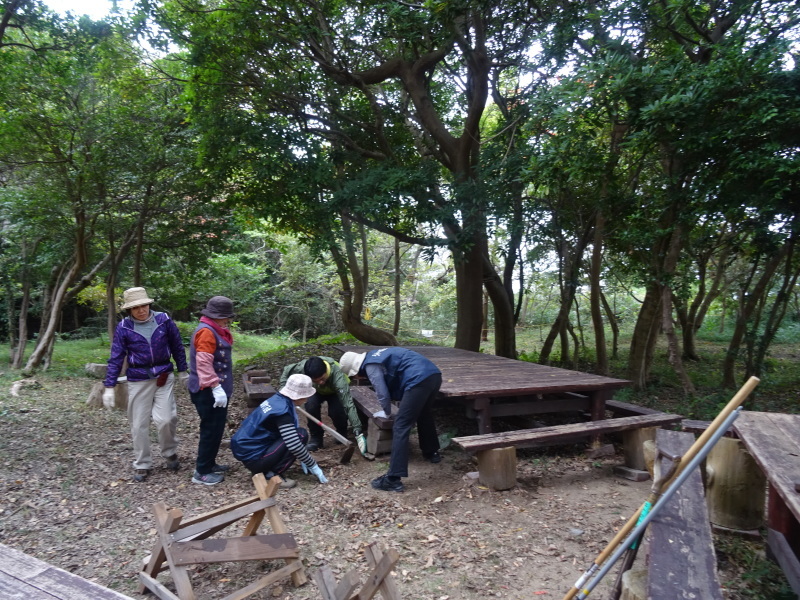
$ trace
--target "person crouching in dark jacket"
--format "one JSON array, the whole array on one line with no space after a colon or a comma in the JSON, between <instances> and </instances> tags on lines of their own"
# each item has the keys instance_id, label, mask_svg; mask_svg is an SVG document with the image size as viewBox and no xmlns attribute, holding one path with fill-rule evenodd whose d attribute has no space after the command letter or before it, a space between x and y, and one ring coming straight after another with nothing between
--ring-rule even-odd
<instances>
[{"instance_id":1,"label":"person crouching in dark jacket","mask_svg":"<svg viewBox=\"0 0 800 600\"><path fill-rule=\"evenodd\" d=\"M284 480L281 486L285 488L294 487L295 482L282 476L295 461L299 460L304 473L310 472L317 477L320 483L327 483L327 479L318 464L305 448L308 438L307 430L300 427L295 406L303 404L305 400L315 393L311 378L302 374L294 374L289 377L280 391L262 402L243 422L231 439L231 452L253 474L264 473L267 479L279 474Z\"/></svg>"}]
</instances>

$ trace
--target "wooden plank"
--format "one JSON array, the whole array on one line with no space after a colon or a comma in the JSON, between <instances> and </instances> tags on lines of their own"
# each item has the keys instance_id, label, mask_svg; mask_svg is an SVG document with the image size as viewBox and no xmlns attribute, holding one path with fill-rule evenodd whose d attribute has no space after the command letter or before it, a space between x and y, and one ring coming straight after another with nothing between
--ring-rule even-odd
<instances>
[{"instance_id":1,"label":"wooden plank","mask_svg":"<svg viewBox=\"0 0 800 600\"><path fill-rule=\"evenodd\" d=\"M631 416L653 414L658 414L663 412L661 411L625 402L613 400L606 400L606 409L617 415L626 416Z\"/></svg>"},{"instance_id":2,"label":"wooden plank","mask_svg":"<svg viewBox=\"0 0 800 600\"><path fill-rule=\"evenodd\" d=\"M783 534L768 527L767 532L767 543L770 554L782 569L792 590L800 597L800 562Z\"/></svg>"},{"instance_id":3,"label":"wooden plank","mask_svg":"<svg viewBox=\"0 0 800 600\"><path fill-rule=\"evenodd\" d=\"M389 573L382 581L378 589L384 600L399 600L401 597L394 579ZM377 566L383 557L382 551L376 542L372 542L364 550L365 556L369 565L373 568Z\"/></svg>"},{"instance_id":4,"label":"wooden plank","mask_svg":"<svg viewBox=\"0 0 800 600\"><path fill-rule=\"evenodd\" d=\"M795 490L795 483L800 481L800 421L800 415L743 411L734 424L734 428L745 446L762 470L787 509L791 512L795 519L800 519L800 497Z\"/></svg>"},{"instance_id":5,"label":"wooden plank","mask_svg":"<svg viewBox=\"0 0 800 600\"><path fill-rule=\"evenodd\" d=\"M472 453L484 450L512 446L520 448L541 446L559 443L566 443L599 434L609 433L644 427L659 426L664 426L677 423L683 418L677 415L662 413L655 415L645 415L603 420L506 432L452 438L452 442L460 446L465 450Z\"/></svg>"},{"instance_id":6,"label":"wooden plank","mask_svg":"<svg viewBox=\"0 0 800 600\"><path fill-rule=\"evenodd\" d=\"M399 554L393 549L389 549L381 558L370 574L365 584L357 594L352 596L351 600L371 600L380 589L386 577L390 575L391 571L399 560ZM399 596L389 598L386 600L399 600Z\"/></svg>"},{"instance_id":7,"label":"wooden plank","mask_svg":"<svg viewBox=\"0 0 800 600\"><path fill-rule=\"evenodd\" d=\"M28 600L85 600L89 598L100 600L131 600L129 596L124 595L40 560L8 546L0 544L0 598L11 600L23 599Z\"/></svg>"},{"instance_id":8,"label":"wooden plank","mask_svg":"<svg viewBox=\"0 0 800 600\"><path fill-rule=\"evenodd\" d=\"M197 521L189 525L181 526L180 529L171 534L171 539L175 541L180 541L195 537L215 528L223 528L232 523L245 517L249 517L254 512L274 506L276 502L274 498L269 498L264 500L259 500L239 506L228 512L224 512L215 515L207 519Z\"/></svg>"},{"instance_id":9,"label":"wooden plank","mask_svg":"<svg viewBox=\"0 0 800 600\"><path fill-rule=\"evenodd\" d=\"M696 469L660 510L651 522L649 529L648 571L647 598L651 600L723 600L716 568L716 558L699 469ZM659 450L673 456L683 456L694 442L694 436L688 433L664 430L658 430L655 442Z\"/></svg>"},{"instance_id":10,"label":"wooden plank","mask_svg":"<svg viewBox=\"0 0 800 600\"><path fill-rule=\"evenodd\" d=\"M148 590L161 600L180 600L180 598L174 594L165 586L160 582L143 571L140 571L138 575L141 588L140 593L144 593L144 590Z\"/></svg>"},{"instance_id":11,"label":"wooden plank","mask_svg":"<svg viewBox=\"0 0 800 600\"><path fill-rule=\"evenodd\" d=\"M375 426L380 429L393 429L394 415L387 418L373 417L373 413L383 410L373 389L366 386L350 386L350 392L355 404L358 409L374 422Z\"/></svg>"},{"instance_id":12,"label":"wooden plank","mask_svg":"<svg viewBox=\"0 0 800 600\"><path fill-rule=\"evenodd\" d=\"M284 567L272 572L267 575L221 599L222 600L243 600L258 591L284 578L294 574L298 569L303 568L295 563L284 566Z\"/></svg>"},{"instance_id":13,"label":"wooden plank","mask_svg":"<svg viewBox=\"0 0 800 600\"><path fill-rule=\"evenodd\" d=\"M197 540L176 543L171 546L172 556L175 564L179 566L225 562L236 562L252 560L274 560L300 557L296 542L292 534L266 534L232 538Z\"/></svg>"}]
</instances>

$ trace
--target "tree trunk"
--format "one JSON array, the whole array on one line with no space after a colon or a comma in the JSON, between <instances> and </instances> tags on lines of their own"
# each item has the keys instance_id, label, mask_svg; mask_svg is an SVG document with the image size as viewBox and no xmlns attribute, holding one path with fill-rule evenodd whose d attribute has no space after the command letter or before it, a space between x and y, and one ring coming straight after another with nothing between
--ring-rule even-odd
<instances>
[{"instance_id":1,"label":"tree trunk","mask_svg":"<svg viewBox=\"0 0 800 600\"><path fill-rule=\"evenodd\" d=\"M677 336L674 330L672 315L672 289L666 284L663 288L663 294L661 303L662 309L662 317L663 329L667 339L668 347L668 358L669 362L678 375L682 385L684 393L688 396L695 394L695 389L684 368Z\"/></svg>"},{"instance_id":2,"label":"tree trunk","mask_svg":"<svg viewBox=\"0 0 800 600\"><path fill-rule=\"evenodd\" d=\"M366 291L365 282L369 279L362 272L355 250L350 222L347 218L342 217L347 257L343 255L337 246L331 245L329 249L336 265L342 286L343 303L341 312L342 322L346 330L357 339L369 345L386 346L397 346L397 340L390 332L370 326L364 323L361 318ZM363 266L368 269L368 263L365 259ZM352 274L352 287L350 276Z\"/></svg>"},{"instance_id":3,"label":"tree trunk","mask_svg":"<svg viewBox=\"0 0 800 600\"><path fill-rule=\"evenodd\" d=\"M634 390L641 390L646 387L655 347L659 332L661 321L660 316L661 290L655 282L651 282L647 289L644 301L638 315L631 341L627 377L632 381Z\"/></svg>"},{"instance_id":4,"label":"tree trunk","mask_svg":"<svg viewBox=\"0 0 800 600\"><path fill-rule=\"evenodd\" d=\"M480 243L473 234L473 244L465 250L455 251L454 257L456 280L456 333L454 347L458 349L476 351L480 350L483 279L484 274L482 248Z\"/></svg>"},{"instance_id":5,"label":"tree trunk","mask_svg":"<svg viewBox=\"0 0 800 600\"><path fill-rule=\"evenodd\" d=\"M399 332L401 315L401 270L400 247L399 239L395 237L394 240L394 264L395 268L394 287L394 317L393 334L396 338Z\"/></svg>"},{"instance_id":6,"label":"tree trunk","mask_svg":"<svg viewBox=\"0 0 800 600\"><path fill-rule=\"evenodd\" d=\"M610 326L612 330L612 358L616 359L618 355L619 331L619 325L615 314L608 302L604 293L600 289L600 296L601 302Z\"/></svg>"},{"instance_id":7,"label":"tree trunk","mask_svg":"<svg viewBox=\"0 0 800 600\"><path fill-rule=\"evenodd\" d=\"M743 290L740 295L742 299L740 309L735 326L722 367L722 386L727 389L733 389L736 385L735 368L737 359L742 341L747 331L748 322L756 309L762 302L764 297L768 290L769 284L776 270L789 251L789 244L784 244L779 250L773 254L765 264L760 277L751 291Z\"/></svg>"},{"instance_id":8,"label":"tree trunk","mask_svg":"<svg viewBox=\"0 0 800 600\"><path fill-rule=\"evenodd\" d=\"M605 219L601 210L597 211L595 224L590 275L590 310L595 341L595 369L598 374L607 375L609 370L609 364L606 345L605 332L605 327L602 316L602 290L600 282L602 263L602 253L605 231Z\"/></svg>"}]
</instances>

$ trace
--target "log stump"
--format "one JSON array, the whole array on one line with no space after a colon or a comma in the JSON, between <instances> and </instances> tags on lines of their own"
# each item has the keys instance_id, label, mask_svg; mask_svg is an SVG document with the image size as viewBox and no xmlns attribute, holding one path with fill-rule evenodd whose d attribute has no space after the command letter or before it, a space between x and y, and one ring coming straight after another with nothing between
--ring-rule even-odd
<instances>
[{"instance_id":1,"label":"log stump","mask_svg":"<svg viewBox=\"0 0 800 600\"><path fill-rule=\"evenodd\" d=\"M751 455L744 449L741 440L730 438L721 438L708 455L706 468L708 481L707 500L711 524L730 529L746 531L757 529L763 524L765 505L766 478Z\"/></svg>"},{"instance_id":2,"label":"log stump","mask_svg":"<svg viewBox=\"0 0 800 600\"><path fill-rule=\"evenodd\" d=\"M644 442L650 440L655 440L657 427L646 427L645 428L622 431L623 446L625 465L627 467L641 471L647 470L643 447Z\"/></svg>"},{"instance_id":3,"label":"log stump","mask_svg":"<svg viewBox=\"0 0 800 600\"><path fill-rule=\"evenodd\" d=\"M486 450L477 453L479 476L479 482L492 489L500 491L510 489L516 486L516 449L513 445L509 447Z\"/></svg>"}]
</instances>

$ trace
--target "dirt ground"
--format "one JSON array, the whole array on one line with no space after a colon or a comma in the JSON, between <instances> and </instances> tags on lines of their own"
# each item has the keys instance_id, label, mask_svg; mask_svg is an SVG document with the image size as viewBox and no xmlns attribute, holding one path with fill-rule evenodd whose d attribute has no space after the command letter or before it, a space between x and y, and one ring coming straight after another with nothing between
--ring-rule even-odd
<instances>
[{"instance_id":1,"label":"dirt ground","mask_svg":"<svg viewBox=\"0 0 800 600\"><path fill-rule=\"evenodd\" d=\"M504 492L490 491L467 475L476 469L471 459L455 446L444 448L440 465L424 461L414 440L405 494L374 491L368 482L386 470L386 459L369 462L356 453L349 465L338 464L343 448L326 437L326 448L315 454L330 482L323 486L294 466L289 474L299 485L278 494L281 513L299 543L310 582L295 589L288 580L251 597L294 600L322 597L309 575L325 563L338 579L355 568L364 582L369 571L362 549L371 542L397 550L401 558L394 574L403 598L421 600L561 598L646 497L651 482L636 483L614 476L612 467L622 462L621 455L590 461L577 446L519 453L518 487ZM230 426L218 462L234 466L222 485L204 486L190 483L197 439L197 416L184 389L178 394L182 468L177 474L167 471L160 459L147 483L132 483L132 453L126 416L122 412L88 408L85 404L93 379L79 377L22 387L17 398L4 391L0 404L0 542L135 598L138 572L156 537L151 505L160 500L192 516L254 494L249 473L232 456L226 442L248 411L239 388L230 409ZM192 571L192 582L200 598L217 598L255 579L252 563L231 563ZM476 433L461 430L475 425L459 414L442 410L436 415L440 433ZM604 598L614 578L612 572L592 594ZM278 563L260 563L257 572L277 569ZM168 575L159 578L173 589Z\"/></svg>"}]
</instances>

